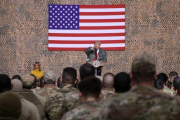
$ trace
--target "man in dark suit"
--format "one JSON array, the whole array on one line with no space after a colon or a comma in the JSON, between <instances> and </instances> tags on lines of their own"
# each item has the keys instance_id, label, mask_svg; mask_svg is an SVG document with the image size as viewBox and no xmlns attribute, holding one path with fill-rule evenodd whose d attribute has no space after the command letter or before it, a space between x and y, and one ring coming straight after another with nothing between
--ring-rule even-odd
<instances>
[{"instance_id":1,"label":"man in dark suit","mask_svg":"<svg viewBox=\"0 0 180 120\"><path fill-rule=\"evenodd\" d=\"M97 60L101 62L106 62L107 60L106 52L102 49L100 48L101 44L101 42L99 41L95 41L94 43L94 47L87 47L89 48L85 49L85 52L87 56L87 62L92 62ZM97 75L100 76L101 76L102 66L101 66L97 68Z\"/></svg>"}]
</instances>

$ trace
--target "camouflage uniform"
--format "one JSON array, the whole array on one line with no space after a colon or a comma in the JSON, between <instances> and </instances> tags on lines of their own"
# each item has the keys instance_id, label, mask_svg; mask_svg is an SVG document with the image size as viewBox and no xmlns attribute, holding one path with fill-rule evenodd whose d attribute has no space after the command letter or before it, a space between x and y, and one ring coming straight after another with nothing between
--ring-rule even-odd
<instances>
[{"instance_id":1,"label":"camouflage uniform","mask_svg":"<svg viewBox=\"0 0 180 120\"><path fill-rule=\"evenodd\" d=\"M109 104L106 106L102 107L102 110L98 119L104 120L117 119L138 119L145 120L143 119L150 120L156 120L160 119L167 120L175 119L179 119L180 109L180 104L178 100L174 97L172 97L166 94L156 90L152 87L135 86L128 92L121 95L110 100Z\"/></svg>"},{"instance_id":2,"label":"camouflage uniform","mask_svg":"<svg viewBox=\"0 0 180 120\"><path fill-rule=\"evenodd\" d=\"M101 107L95 102L88 102L84 103L76 108L68 112L63 116L62 120L90 120L91 118L99 116L100 110L102 109L100 109Z\"/></svg>"},{"instance_id":3,"label":"camouflage uniform","mask_svg":"<svg viewBox=\"0 0 180 120\"><path fill-rule=\"evenodd\" d=\"M176 94L174 90L170 89L166 86L164 88L164 92L170 95L175 96Z\"/></svg>"},{"instance_id":4,"label":"camouflage uniform","mask_svg":"<svg viewBox=\"0 0 180 120\"><path fill-rule=\"evenodd\" d=\"M103 91L107 94L107 98L113 96L114 95L114 91L105 90L101 90Z\"/></svg>"},{"instance_id":5,"label":"camouflage uniform","mask_svg":"<svg viewBox=\"0 0 180 120\"><path fill-rule=\"evenodd\" d=\"M73 85L69 84L65 85L60 89L57 89L58 92L62 94L61 95L59 94L60 95L54 94L56 95L50 96L52 97L48 99L45 106L46 112L46 116L47 114L48 119L53 120L57 120L61 119L62 115L63 117L64 112L62 108L62 106L64 102L64 98L66 93L73 91L75 91L76 90Z\"/></svg>"},{"instance_id":6,"label":"camouflage uniform","mask_svg":"<svg viewBox=\"0 0 180 120\"><path fill-rule=\"evenodd\" d=\"M44 87L44 88L39 89L35 88L37 89L32 89L32 90L34 93L39 95L45 98L46 100L52 96L59 95L57 96L62 96L62 93L58 92L58 89L60 88L48 88Z\"/></svg>"},{"instance_id":7,"label":"camouflage uniform","mask_svg":"<svg viewBox=\"0 0 180 120\"><path fill-rule=\"evenodd\" d=\"M66 112L80 105L80 103L78 101L79 97L78 90L74 91L73 91L66 94L65 97L63 107L64 112ZM107 93L103 91L102 90L103 99L106 99L107 97Z\"/></svg>"}]
</instances>

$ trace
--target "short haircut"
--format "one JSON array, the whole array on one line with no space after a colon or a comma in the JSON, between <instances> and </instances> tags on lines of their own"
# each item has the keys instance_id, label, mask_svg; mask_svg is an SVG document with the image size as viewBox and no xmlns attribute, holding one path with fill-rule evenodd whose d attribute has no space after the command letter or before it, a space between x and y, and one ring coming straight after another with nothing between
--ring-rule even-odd
<instances>
[{"instance_id":1,"label":"short haircut","mask_svg":"<svg viewBox=\"0 0 180 120\"><path fill-rule=\"evenodd\" d=\"M1 93L11 90L11 81L9 77L7 76L9 75L4 74L0 74L0 93Z\"/></svg>"},{"instance_id":2,"label":"short haircut","mask_svg":"<svg viewBox=\"0 0 180 120\"><path fill-rule=\"evenodd\" d=\"M175 77L179 76L178 75L178 73L174 71L172 71L169 73L169 77L170 81L173 81Z\"/></svg>"},{"instance_id":3,"label":"short haircut","mask_svg":"<svg viewBox=\"0 0 180 120\"><path fill-rule=\"evenodd\" d=\"M11 78L13 79L17 79L21 81L22 81L22 79L19 75L15 75Z\"/></svg>"},{"instance_id":4,"label":"short haircut","mask_svg":"<svg viewBox=\"0 0 180 120\"><path fill-rule=\"evenodd\" d=\"M130 90L131 83L130 76L130 75L124 72L119 72L121 73L116 74L114 78L114 84L115 92L117 93L124 92L128 92L126 91Z\"/></svg>"},{"instance_id":5,"label":"short haircut","mask_svg":"<svg viewBox=\"0 0 180 120\"><path fill-rule=\"evenodd\" d=\"M160 73L157 75L157 79L162 79L164 83L165 84L166 84L168 80L168 76L164 73Z\"/></svg>"},{"instance_id":6,"label":"short haircut","mask_svg":"<svg viewBox=\"0 0 180 120\"><path fill-rule=\"evenodd\" d=\"M98 99L101 92L101 82L99 78L95 77L90 77L88 78L83 79L85 80L80 81L78 87L79 87L79 91L82 93L83 97L87 97L85 98L89 97L93 97L97 99L97 97Z\"/></svg>"},{"instance_id":7,"label":"short haircut","mask_svg":"<svg viewBox=\"0 0 180 120\"><path fill-rule=\"evenodd\" d=\"M114 74L113 74L109 72L110 73L106 73L103 77L103 81L102 82L103 88L113 88L114 86Z\"/></svg>"},{"instance_id":8,"label":"short haircut","mask_svg":"<svg viewBox=\"0 0 180 120\"><path fill-rule=\"evenodd\" d=\"M88 63L86 63L82 65L79 70L80 74L81 80L87 77L95 76L95 67L92 65Z\"/></svg>"},{"instance_id":9,"label":"short haircut","mask_svg":"<svg viewBox=\"0 0 180 120\"><path fill-rule=\"evenodd\" d=\"M99 41L94 41L94 44L99 43L101 46L101 42Z\"/></svg>"},{"instance_id":10,"label":"short haircut","mask_svg":"<svg viewBox=\"0 0 180 120\"><path fill-rule=\"evenodd\" d=\"M75 69L71 67L67 67L63 69L62 82L65 84L74 84L77 79L77 73L76 69Z\"/></svg>"},{"instance_id":11,"label":"short haircut","mask_svg":"<svg viewBox=\"0 0 180 120\"><path fill-rule=\"evenodd\" d=\"M178 84L177 87L177 93L179 97L180 95L180 84Z\"/></svg>"},{"instance_id":12,"label":"short haircut","mask_svg":"<svg viewBox=\"0 0 180 120\"><path fill-rule=\"evenodd\" d=\"M157 79L154 84L155 88L158 90L163 90L164 88L164 84L165 84L163 79Z\"/></svg>"},{"instance_id":13,"label":"short haircut","mask_svg":"<svg viewBox=\"0 0 180 120\"><path fill-rule=\"evenodd\" d=\"M134 80L138 82L136 83L147 82L152 82L154 79L155 81L154 76L156 72L156 69L155 62L154 58L146 53L143 54L135 57L135 58L132 63L132 72Z\"/></svg>"},{"instance_id":14,"label":"short haircut","mask_svg":"<svg viewBox=\"0 0 180 120\"><path fill-rule=\"evenodd\" d=\"M173 81L173 85L175 90L177 90L178 86L180 83L180 77L175 77Z\"/></svg>"}]
</instances>

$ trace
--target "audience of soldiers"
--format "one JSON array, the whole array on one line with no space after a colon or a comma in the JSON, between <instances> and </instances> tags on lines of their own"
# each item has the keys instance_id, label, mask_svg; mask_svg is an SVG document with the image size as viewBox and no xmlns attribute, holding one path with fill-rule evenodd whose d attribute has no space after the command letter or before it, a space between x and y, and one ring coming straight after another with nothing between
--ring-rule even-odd
<instances>
[{"instance_id":1,"label":"audience of soldiers","mask_svg":"<svg viewBox=\"0 0 180 120\"><path fill-rule=\"evenodd\" d=\"M43 87L38 87L36 77L28 74L22 76L14 75L11 80L7 74L0 74L0 120L72 120L121 120L147 119L154 120L175 120L179 119L180 111L180 77L178 77L178 73L174 71L170 72L168 77L165 73L158 73L157 75L155 61L152 57L145 53L135 57L132 63L130 73L120 72L115 75L111 73L107 73L100 79L95 74L95 69L93 65L86 63L81 66L79 70L79 77L75 68L69 67L64 68L61 76L56 81L56 77L53 71L49 70L43 73L43 78L41 83Z\"/></svg>"}]
</instances>

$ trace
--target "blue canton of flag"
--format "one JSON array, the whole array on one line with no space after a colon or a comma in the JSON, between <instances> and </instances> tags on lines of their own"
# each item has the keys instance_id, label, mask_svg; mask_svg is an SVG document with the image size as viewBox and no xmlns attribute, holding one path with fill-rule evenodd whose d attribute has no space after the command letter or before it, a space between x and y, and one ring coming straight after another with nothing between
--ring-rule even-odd
<instances>
[{"instance_id":1,"label":"blue canton of flag","mask_svg":"<svg viewBox=\"0 0 180 120\"><path fill-rule=\"evenodd\" d=\"M79 5L49 5L49 29L79 29Z\"/></svg>"}]
</instances>

